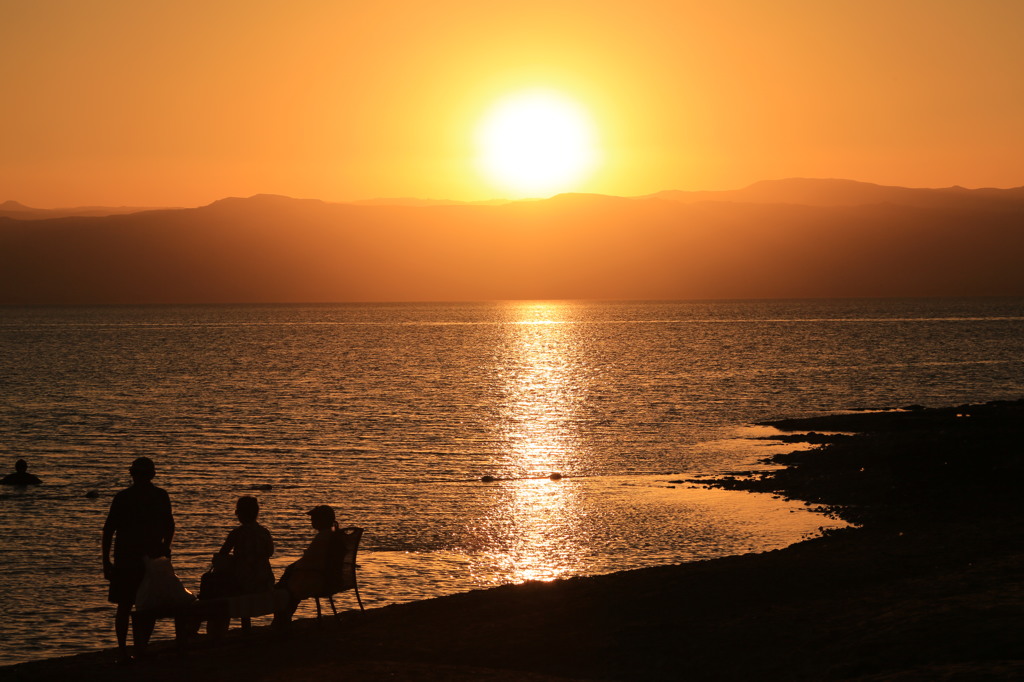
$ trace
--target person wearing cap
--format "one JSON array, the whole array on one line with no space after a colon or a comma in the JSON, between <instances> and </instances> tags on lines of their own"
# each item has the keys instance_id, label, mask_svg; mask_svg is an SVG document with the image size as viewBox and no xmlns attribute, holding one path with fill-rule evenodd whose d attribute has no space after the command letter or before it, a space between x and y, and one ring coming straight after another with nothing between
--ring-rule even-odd
<instances>
[{"instance_id":1,"label":"person wearing cap","mask_svg":"<svg viewBox=\"0 0 1024 682\"><path fill-rule=\"evenodd\" d=\"M28 465L25 459L18 459L15 464L15 472L7 475L0 479L0 484L5 485L25 486L30 485L38 485L43 482L37 477L27 472Z\"/></svg>"},{"instance_id":2,"label":"person wearing cap","mask_svg":"<svg viewBox=\"0 0 1024 682\"><path fill-rule=\"evenodd\" d=\"M146 456L134 460L129 470L133 482L131 486L117 493L113 498L102 532L102 557L104 577L109 581L108 601L116 604L115 626L120 662L130 662L132 658L127 651L127 634L136 594L144 576L144 557L170 556L170 548L175 529L170 500L166 491L152 484L156 472L154 462ZM136 614L134 620L133 641L136 654L140 655L144 653L155 624L155 618ZM113 562L110 554L113 546Z\"/></svg>"},{"instance_id":3,"label":"person wearing cap","mask_svg":"<svg viewBox=\"0 0 1024 682\"><path fill-rule=\"evenodd\" d=\"M334 531L338 529L334 509L327 505L319 505L307 512L312 526L317 532L310 544L304 552L301 558L289 565L278 582L276 587L288 589L290 601L288 610L276 613L273 624L280 625L289 620L300 602L321 590L326 576L327 562Z\"/></svg>"}]
</instances>

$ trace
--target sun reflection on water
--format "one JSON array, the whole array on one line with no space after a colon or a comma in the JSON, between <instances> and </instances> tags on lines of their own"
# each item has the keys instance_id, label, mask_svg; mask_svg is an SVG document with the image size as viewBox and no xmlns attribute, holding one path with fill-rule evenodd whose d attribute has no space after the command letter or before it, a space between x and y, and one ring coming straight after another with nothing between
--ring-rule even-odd
<instances>
[{"instance_id":1,"label":"sun reflection on water","mask_svg":"<svg viewBox=\"0 0 1024 682\"><path fill-rule=\"evenodd\" d=\"M548 301L510 304L506 358L499 370L504 402L498 427L504 465L514 479L496 486L497 496L488 524L492 534L488 544L492 549L480 561L513 582L554 579L571 571L578 562L577 487L561 477L571 475L572 462L580 456L575 408L583 399L584 386L574 339L574 325L565 322L565 304Z\"/></svg>"},{"instance_id":2,"label":"sun reflection on water","mask_svg":"<svg viewBox=\"0 0 1024 682\"><path fill-rule=\"evenodd\" d=\"M523 582L529 580L552 580L573 572L577 567L582 549L579 544L580 536L576 523L578 510L578 491L572 482L543 479L512 481L503 484L489 523L493 530L499 531L492 536L490 547L479 559L484 574L498 574L507 582Z\"/></svg>"},{"instance_id":3,"label":"sun reflection on water","mask_svg":"<svg viewBox=\"0 0 1024 682\"><path fill-rule=\"evenodd\" d=\"M578 435L575 431L575 405L579 402L581 389L574 354L573 326L563 321L564 303L524 303L510 305L510 314L515 323L507 326L508 332L507 356L499 372L504 401L499 423L505 458L519 477L549 475L571 459Z\"/></svg>"}]
</instances>

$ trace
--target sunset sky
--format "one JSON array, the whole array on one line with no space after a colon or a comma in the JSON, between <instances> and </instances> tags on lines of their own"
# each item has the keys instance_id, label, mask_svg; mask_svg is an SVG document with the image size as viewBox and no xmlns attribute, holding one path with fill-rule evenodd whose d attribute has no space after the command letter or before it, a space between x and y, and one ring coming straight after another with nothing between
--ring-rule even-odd
<instances>
[{"instance_id":1,"label":"sunset sky","mask_svg":"<svg viewBox=\"0 0 1024 682\"><path fill-rule=\"evenodd\" d=\"M659 2L458 1L357 3L334 0L176 0L7 0L0 5L0 74L3 96L0 132L0 201L12 199L38 208L87 205L196 206L224 197L271 193L336 201L389 197L477 200L577 191L636 196L667 189L734 189L766 178L835 177L917 187L1024 185L1024 51L1020 45L1024 3L1013 0L927 0ZM559 157L530 163L488 158L487 148L514 139L512 129L535 119L559 122L540 143ZM557 102L532 109L512 104L532 99Z\"/></svg>"}]
</instances>

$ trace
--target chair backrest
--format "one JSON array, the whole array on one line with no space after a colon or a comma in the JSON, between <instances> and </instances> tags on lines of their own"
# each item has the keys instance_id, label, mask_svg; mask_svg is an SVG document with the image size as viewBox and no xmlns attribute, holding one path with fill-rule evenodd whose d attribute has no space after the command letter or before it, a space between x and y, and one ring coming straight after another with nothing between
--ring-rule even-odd
<instances>
[{"instance_id":1,"label":"chair backrest","mask_svg":"<svg viewBox=\"0 0 1024 682\"><path fill-rule=\"evenodd\" d=\"M324 591L320 596L325 596L351 589L356 588L356 559L358 548L363 532L362 528L351 526L338 529L333 532L328 552Z\"/></svg>"}]
</instances>

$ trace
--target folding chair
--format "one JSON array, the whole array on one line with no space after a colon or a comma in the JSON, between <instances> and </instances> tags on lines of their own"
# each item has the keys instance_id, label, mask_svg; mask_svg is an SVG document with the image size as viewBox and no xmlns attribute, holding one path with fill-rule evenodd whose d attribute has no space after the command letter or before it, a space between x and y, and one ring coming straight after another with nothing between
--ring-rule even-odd
<instances>
[{"instance_id":1,"label":"folding chair","mask_svg":"<svg viewBox=\"0 0 1024 682\"><path fill-rule=\"evenodd\" d=\"M333 596L338 593L350 590L354 592L360 611L364 611L357 583L356 570L356 558L359 544L364 530L358 527L345 527L334 531L328 553L323 588L317 593L312 595L316 603L318 620L322 617L320 598L326 598L330 604L336 619L338 615Z\"/></svg>"}]
</instances>

